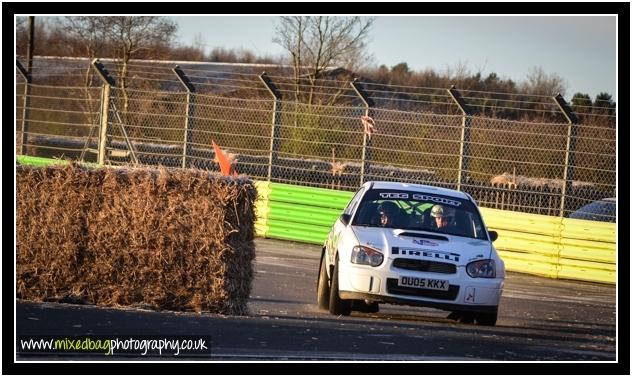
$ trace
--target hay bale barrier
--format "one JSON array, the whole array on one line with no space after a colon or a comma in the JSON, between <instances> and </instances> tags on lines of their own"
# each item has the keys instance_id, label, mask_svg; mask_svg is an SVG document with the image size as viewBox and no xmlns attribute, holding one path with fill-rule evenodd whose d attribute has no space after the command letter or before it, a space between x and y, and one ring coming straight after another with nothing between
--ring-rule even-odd
<instances>
[{"instance_id":1,"label":"hay bale barrier","mask_svg":"<svg viewBox=\"0 0 632 377\"><path fill-rule=\"evenodd\" d=\"M17 272L17 297L25 300L46 301L72 297L101 306L141 306L159 309L241 315L247 314L247 303L253 280L255 201L257 193L253 182L246 178L223 177L203 170L157 168L88 168L73 164L65 166L36 167L21 165L16 166L17 194Z\"/></svg>"}]
</instances>

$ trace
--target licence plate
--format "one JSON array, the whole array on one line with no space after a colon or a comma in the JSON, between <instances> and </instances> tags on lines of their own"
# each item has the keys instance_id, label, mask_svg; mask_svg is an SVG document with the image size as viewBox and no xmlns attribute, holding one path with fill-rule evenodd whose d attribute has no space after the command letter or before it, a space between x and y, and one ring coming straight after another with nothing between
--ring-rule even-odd
<instances>
[{"instance_id":1,"label":"licence plate","mask_svg":"<svg viewBox=\"0 0 632 377\"><path fill-rule=\"evenodd\" d=\"M428 289L447 291L449 290L449 280L430 279L414 277L400 276L398 281L398 285L404 287L408 287Z\"/></svg>"}]
</instances>

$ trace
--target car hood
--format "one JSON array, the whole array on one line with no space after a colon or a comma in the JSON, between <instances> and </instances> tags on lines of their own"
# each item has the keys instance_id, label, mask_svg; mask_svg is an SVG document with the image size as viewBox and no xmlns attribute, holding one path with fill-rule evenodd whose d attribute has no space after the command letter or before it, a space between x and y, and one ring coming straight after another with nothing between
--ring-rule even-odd
<instances>
[{"instance_id":1,"label":"car hood","mask_svg":"<svg viewBox=\"0 0 632 377\"><path fill-rule=\"evenodd\" d=\"M491 258L492 252L491 242L489 241L425 231L415 231L399 229L357 226L351 226L352 230L361 245L367 245L382 251L387 258L412 256L423 259L448 262L455 262L459 265L465 265L474 260Z\"/></svg>"}]
</instances>

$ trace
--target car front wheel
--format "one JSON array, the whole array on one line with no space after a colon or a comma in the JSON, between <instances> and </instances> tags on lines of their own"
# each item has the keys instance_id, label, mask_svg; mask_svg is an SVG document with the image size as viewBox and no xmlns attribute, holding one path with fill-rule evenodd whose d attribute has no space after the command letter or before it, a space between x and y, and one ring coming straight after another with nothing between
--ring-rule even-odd
<instances>
[{"instance_id":1,"label":"car front wheel","mask_svg":"<svg viewBox=\"0 0 632 377\"><path fill-rule=\"evenodd\" d=\"M351 312L351 300L344 300L340 298L339 293L339 271L338 260L336 257L336 261L334 266L334 270L332 275L329 300L329 310L330 314L337 315L341 315L348 316Z\"/></svg>"},{"instance_id":2,"label":"car front wheel","mask_svg":"<svg viewBox=\"0 0 632 377\"><path fill-rule=\"evenodd\" d=\"M329 279L327 275L327 270L326 257L324 254L321 259L321 265L320 265L318 281L317 286L317 301L319 309L328 310L329 308L330 292Z\"/></svg>"},{"instance_id":3,"label":"car front wheel","mask_svg":"<svg viewBox=\"0 0 632 377\"><path fill-rule=\"evenodd\" d=\"M454 320L459 323L468 324L472 324L476 323L477 325L486 326L495 326L497 321L498 315L497 309L496 311L489 313L468 312L460 311L456 311L451 313L447 318Z\"/></svg>"}]
</instances>

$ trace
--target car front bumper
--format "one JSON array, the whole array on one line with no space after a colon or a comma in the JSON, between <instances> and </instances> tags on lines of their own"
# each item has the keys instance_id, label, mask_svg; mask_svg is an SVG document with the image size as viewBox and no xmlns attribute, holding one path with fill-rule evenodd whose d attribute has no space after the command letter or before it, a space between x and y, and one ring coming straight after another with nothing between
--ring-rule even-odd
<instances>
[{"instance_id":1,"label":"car front bumper","mask_svg":"<svg viewBox=\"0 0 632 377\"><path fill-rule=\"evenodd\" d=\"M426 307L430 307L450 311L462 311L488 313L492 313L497 312L499 306L477 305L464 305L445 302L428 301L416 299L411 299L399 297L370 294L358 292L340 291L340 297L344 299L367 300L372 302L385 303L397 305L402 305Z\"/></svg>"},{"instance_id":2,"label":"car front bumper","mask_svg":"<svg viewBox=\"0 0 632 377\"><path fill-rule=\"evenodd\" d=\"M471 278L465 271L465 266L459 266L454 274L446 274L407 270L392 267L389 260L384 266L374 267L349 263L340 263L339 291L342 299L360 299L386 303L417 306L424 306L456 311L457 310L483 312L492 312L497 310L501 297L504 284L504 278ZM398 281L400 276L428 279L445 280L449 282L448 290L441 290L403 287L399 286Z\"/></svg>"}]
</instances>

